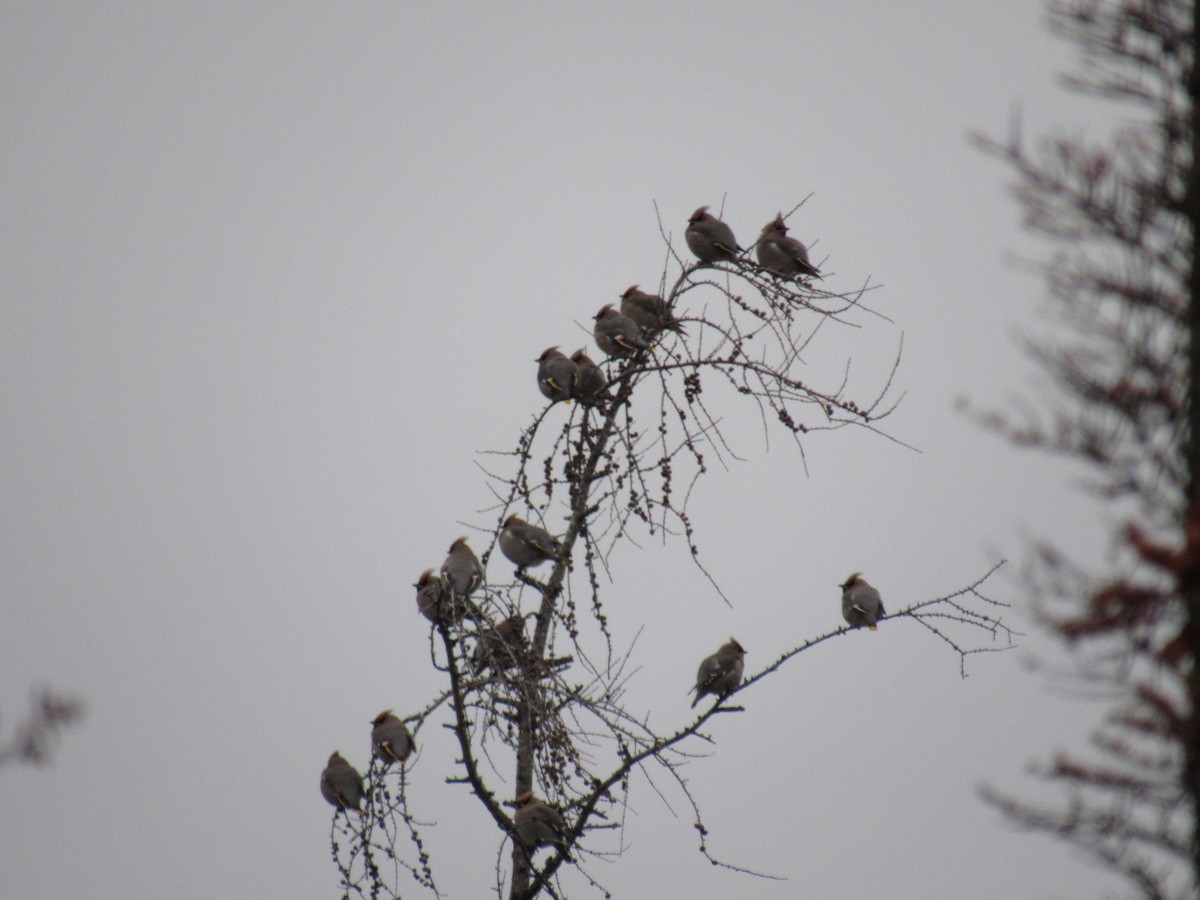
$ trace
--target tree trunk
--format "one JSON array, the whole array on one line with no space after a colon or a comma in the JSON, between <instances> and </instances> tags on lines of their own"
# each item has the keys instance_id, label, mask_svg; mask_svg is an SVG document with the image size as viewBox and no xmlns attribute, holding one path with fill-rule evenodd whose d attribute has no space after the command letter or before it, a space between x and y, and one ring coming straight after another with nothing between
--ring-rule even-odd
<instances>
[{"instance_id":1,"label":"tree trunk","mask_svg":"<svg viewBox=\"0 0 1200 900\"><path fill-rule=\"evenodd\" d=\"M1200 378L1200 268L1197 264L1197 236L1200 232L1200 158L1197 153L1196 139L1200 132L1200 69L1197 65L1200 36L1200 4L1192 3L1192 62L1187 88L1188 93L1191 161L1183 212L1190 228L1191 255L1188 282L1187 309L1189 360L1186 394L1188 504L1185 510L1184 536L1186 541L1200 514ZM1191 864L1195 895L1200 899L1200 733L1197 710L1200 705L1200 573L1194 565L1181 572L1180 590L1186 611L1185 626L1191 666L1188 683L1188 724L1192 732L1185 736L1185 767L1183 787L1189 799L1192 817Z\"/></svg>"},{"instance_id":2,"label":"tree trunk","mask_svg":"<svg viewBox=\"0 0 1200 900\"><path fill-rule=\"evenodd\" d=\"M619 411L629 399L635 383L630 377L622 385L600 425L589 441L582 441L580 455L586 454L586 461L575 468L578 480L572 485L570 502L571 518L561 541L568 558L583 529L588 513L588 500L597 469L613 432ZM546 584L536 621L535 632L528 660L530 677L539 678L548 667L548 638L554 610L567 574L566 562L562 561L556 563ZM515 796L533 792L534 749L537 727L536 714L529 701L537 693L531 690L525 693L518 714L518 740L516 766ZM509 900L522 900L530 896L532 861L514 840L512 854L512 878ZM585 413L585 424L580 426L585 432L591 413Z\"/></svg>"}]
</instances>

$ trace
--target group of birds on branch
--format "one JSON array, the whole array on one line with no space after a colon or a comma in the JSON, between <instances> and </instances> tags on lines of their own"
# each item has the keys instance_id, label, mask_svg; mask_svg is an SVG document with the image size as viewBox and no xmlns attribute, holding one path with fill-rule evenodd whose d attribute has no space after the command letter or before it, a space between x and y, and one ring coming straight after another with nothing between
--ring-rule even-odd
<instances>
[{"instance_id":1,"label":"group of birds on branch","mask_svg":"<svg viewBox=\"0 0 1200 900\"><path fill-rule=\"evenodd\" d=\"M672 314L662 296L642 292L637 285L632 285L621 294L619 310L611 304L605 305L594 317L593 336L598 347L609 359L627 358L650 348L660 333L666 331L684 334L684 327ZM553 402L577 400L584 405L599 405L609 399L608 381L604 372L586 353L583 347L568 357L556 345L546 349L538 358L537 384L543 395Z\"/></svg>"},{"instance_id":2,"label":"group of birds on branch","mask_svg":"<svg viewBox=\"0 0 1200 900\"><path fill-rule=\"evenodd\" d=\"M415 585L417 610L431 623L446 629L459 628L467 618L476 621L476 644L470 661L475 677L490 669L497 673L525 665L524 615L513 614L493 625L470 597L485 581L485 570L464 536L452 542L440 571L424 570ZM609 303L596 314L593 335L598 347L610 358L627 358L648 349L664 330L684 334L684 328L661 296L648 294L633 285L622 294L619 310ZM547 349L538 359L538 388L552 402L577 400L585 404L599 404L608 398L608 382L603 370L581 349L568 357L555 346ZM547 562L564 562L563 544L545 529L511 514L504 521L498 536L498 547L519 573ZM803 244L789 236L781 213L763 228L755 247L759 264L771 274L781 278L820 277ZM567 860L566 827L560 812L527 792L515 798L514 830L525 848L554 845ZM716 696L718 704L743 683L745 649L733 638L700 663L694 687L692 709L706 696ZM745 251L737 242L730 227L702 206L691 215L684 237L692 253L704 263L737 262ZM340 810L360 810L365 791L361 774L336 751L321 774L320 790L327 801ZM386 766L405 763L415 749L415 742L404 722L386 709L372 720L372 756ZM875 630L877 621L886 614L878 591L855 572L842 585L842 615L851 627Z\"/></svg>"},{"instance_id":3,"label":"group of birds on branch","mask_svg":"<svg viewBox=\"0 0 1200 900\"><path fill-rule=\"evenodd\" d=\"M338 809L353 809L361 812L361 804L365 793L362 775L336 750L330 757L320 779L320 789L323 797ZM380 713L372 721L371 743L373 756L386 766L396 761L402 766L415 749L415 742L406 725L389 709Z\"/></svg>"},{"instance_id":4,"label":"group of birds on branch","mask_svg":"<svg viewBox=\"0 0 1200 900\"><path fill-rule=\"evenodd\" d=\"M668 330L683 335L685 327L673 314L662 296L643 292L636 283L621 293L619 308L607 303L594 317L593 337L599 349L610 359L627 358L650 348L661 333ZM586 405L598 405L609 399L607 376L582 347L568 357L556 345L548 348L538 357L537 384L543 395L553 402L577 400ZM788 229L781 213L763 227L754 247L759 265L771 275L783 279L822 278L818 268L812 265L805 244L787 235ZM702 206L693 213L684 232L685 241L694 255L703 263L738 262L746 250L739 245L729 225L707 212L708 206Z\"/></svg>"},{"instance_id":5,"label":"group of birds on branch","mask_svg":"<svg viewBox=\"0 0 1200 900\"><path fill-rule=\"evenodd\" d=\"M432 623L448 628L460 626L467 617L481 623L487 620L469 596L484 583L484 568L464 537L454 540L438 575L431 569L423 572L415 585L417 611ZM511 514L504 522L497 540L503 555L520 570L562 559L563 547L547 530ZM489 667L498 672L524 664L524 616L512 614L494 626L481 626L472 658L473 674L478 675ZM527 792L515 799L514 827L518 837L528 849L552 844L569 860L565 839L567 831L560 812ZM693 692L692 709L706 696L715 696L720 703L743 683L745 650L733 637L700 663ZM332 754L320 778L320 791L327 801L340 810L360 810L365 791L362 776L338 751ZM876 630L878 619L887 615L878 591L856 572L840 584L842 616L851 627ZM386 767L396 762L402 766L415 750L415 741L404 722L387 709L372 719L372 755Z\"/></svg>"},{"instance_id":6,"label":"group of birds on branch","mask_svg":"<svg viewBox=\"0 0 1200 900\"><path fill-rule=\"evenodd\" d=\"M695 692L696 696L692 703L693 709L704 696L716 695L719 701L741 685L744 671L745 650L736 639L732 638L714 653L703 660L699 667L695 685L689 693ZM839 586L842 590L842 614L847 623L854 628L866 627L872 631L877 630L877 621L886 614L879 592L861 577L860 573L855 573Z\"/></svg>"},{"instance_id":7,"label":"group of birds on branch","mask_svg":"<svg viewBox=\"0 0 1200 900\"><path fill-rule=\"evenodd\" d=\"M486 624L486 617L470 597L485 581L484 568L464 536L452 542L439 573L431 569L422 573L415 585L417 611L435 625L451 628L459 626L468 618ZM521 665L524 659L524 617L518 614L507 617L494 626L481 625L472 659L473 674L478 675L488 668L499 672ZM562 545L548 531L511 514L503 523L498 539L501 552L521 571L562 557ZM320 780L321 794L335 808L360 810L365 791L362 776L338 751L330 756ZM386 767L394 763L404 764L415 750L415 741L404 722L386 709L372 720L372 755ZM537 831L544 817L538 813L538 802L531 798L518 798L518 830L523 820L531 831Z\"/></svg>"},{"instance_id":8,"label":"group of birds on branch","mask_svg":"<svg viewBox=\"0 0 1200 900\"><path fill-rule=\"evenodd\" d=\"M781 212L762 228L754 247L759 265L773 275L787 280L800 277L821 278L820 270L811 264L807 249L803 243L787 235L788 229ZM740 254L746 252L737 242L731 228L723 221L707 212L708 206L701 206L691 216L684 234L688 247L697 258L706 263L737 262Z\"/></svg>"}]
</instances>

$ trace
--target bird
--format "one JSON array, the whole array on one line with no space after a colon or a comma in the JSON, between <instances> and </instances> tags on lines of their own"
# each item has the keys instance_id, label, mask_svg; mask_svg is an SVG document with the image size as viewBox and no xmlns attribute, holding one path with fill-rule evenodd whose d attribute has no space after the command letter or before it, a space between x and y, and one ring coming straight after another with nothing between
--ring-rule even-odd
<instances>
[{"instance_id":1,"label":"bird","mask_svg":"<svg viewBox=\"0 0 1200 900\"><path fill-rule=\"evenodd\" d=\"M607 379L600 367L585 353L585 348L582 348L571 355L570 360L576 364L578 375L576 394L581 403L596 403L608 398L608 384Z\"/></svg>"},{"instance_id":2,"label":"bird","mask_svg":"<svg viewBox=\"0 0 1200 900\"><path fill-rule=\"evenodd\" d=\"M743 248L738 245L731 229L726 223L707 212L708 206L701 206L691 216L684 235L686 243L694 255L703 262L712 263L724 260L736 261L738 252L744 252Z\"/></svg>"},{"instance_id":3,"label":"bird","mask_svg":"<svg viewBox=\"0 0 1200 900\"><path fill-rule=\"evenodd\" d=\"M460 599L449 596L440 577L431 569L424 571L414 586L417 590L416 599L418 611L434 624L440 620L447 626L459 624L465 616L474 611L473 605Z\"/></svg>"},{"instance_id":4,"label":"bird","mask_svg":"<svg viewBox=\"0 0 1200 900\"><path fill-rule=\"evenodd\" d=\"M556 847L564 859L569 861L571 857L566 843L567 829L561 814L554 808L537 799L530 793L524 793L516 798L516 811L514 817L515 830L519 839L529 850L530 854L540 846L552 845Z\"/></svg>"},{"instance_id":5,"label":"bird","mask_svg":"<svg viewBox=\"0 0 1200 900\"><path fill-rule=\"evenodd\" d=\"M861 577L860 573L854 572L840 586L842 590L842 614L847 623L854 628L865 626L870 630L877 630L877 620L886 614L879 592Z\"/></svg>"},{"instance_id":6,"label":"bird","mask_svg":"<svg viewBox=\"0 0 1200 900\"><path fill-rule=\"evenodd\" d=\"M484 573L481 564L473 551L468 545L465 537L460 537L453 542L441 569L441 576L444 587L448 589L454 599L467 597L484 581Z\"/></svg>"},{"instance_id":7,"label":"bird","mask_svg":"<svg viewBox=\"0 0 1200 900\"><path fill-rule=\"evenodd\" d=\"M518 614L514 614L501 621L499 624L480 633L473 654L473 672L477 675L490 665L497 672L519 665L521 661L524 636L524 617Z\"/></svg>"},{"instance_id":8,"label":"bird","mask_svg":"<svg viewBox=\"0 0 1200 900\"><path fill-rule=\"evenodd\" d=\"M538 362L537 381L539 389L552 402L562 401L569 404L576 391L578 380L576 364L558 350L558 346L552 346L544 351L536 360Z\"/></svg>"},{"instance_id":9,"label":"bird","mask_svg":"<svg viewBox=\"0 0 1200 900\"><path fill-rule=\"evenodd\" d=\"M821 279L820 271L810 263L807 248L800 241L787 236L787 227L780 212L773 220L763 227L756 246L756 253L759 263L770 272L783 278L788 279L800 274Z\"/></svg>"},{"instance_id":10,"label":"bird","mask_svg":"<svg viewBox=\"0 0 1200 900\"><path fill-rule=\"evenodd\" d=\"M433 569L427 569L420 576L418 580L413 586L417 589L416 600L418 611L430 621L436 623L441 606L443 587L440 578L434 574Z\"/></svg>"},{"instance_id":11,"label":"bird","mask_svg":"<svg viewBox=\"0 0 1200 900\"><path fill-rule=\"evenodd\" d=\"M715 694L722 698L740 685L743 678L745 649L732 637L714 653L703 660L698 669L696 685L692 690L696 691L696 697L691 705L693 709L703 696Z\"/></svg>"},{"instance_id":12,"label":"bird","mask_svg":"<svg viewBox=\"0 0 1200 900\"><path fill-rule=\"evenodd\" d=\"M649 343L637 323L608 304L603 307L594 317L596 323L592 331L598 347L609 357L626 357L649 347Z\"/></svg>"},{"instance_id":13,"label":"bird","mask_svg":"<svg viewBox=\"0 0 1200 900\"><path fill-rule=\"evenodd\" d=\"M387 765L393 762L404 763L415 749L415 743L405 724L389 709L381 712L372 721L373 727L371 735L372 748L374 757Z\"/></svg>"},{"instance_id":14,"label":"bird","mask_svg":"<svg viewBox=\"0 0 1200 900\"><path fill-rule=\"evenodd\" d=\"M648 335L661 330L670 330L680 334L685 334L683 325L672 315L662 296L649 294L641 291L638 285L632 285L621 294L620 313L631 319Z\"/></svg>"},{"instance_id":15,"label":"bird","mask_svg":"<svg viewBox=\"0 0 1200 900\"><path fill-rule=\"evenodd\" d=\"M498 537L499 546L504 556L516 565L518 569L522 569L558 559L562 549L560 543L545 529L527 522L515 515L510 515L504 522Z\"/></svg>"},{"instance_id":16,"label":"bird","mask_svg":"<svg viewBox=\"0 0 1200 900\"><path fill-rule=\"evenodd\" d=\"M340 810L352 808L360 812L364 791L362 777L350 763L335 751L330 757L320 779L320 789L323 797L332 805Z\"/></svg>"}]
</instances>

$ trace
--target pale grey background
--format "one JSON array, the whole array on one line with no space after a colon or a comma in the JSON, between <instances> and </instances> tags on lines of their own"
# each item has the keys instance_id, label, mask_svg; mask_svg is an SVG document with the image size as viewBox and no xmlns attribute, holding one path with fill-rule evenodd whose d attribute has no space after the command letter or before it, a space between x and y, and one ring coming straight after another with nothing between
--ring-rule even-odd
<instances>
[{"instance_id":1,"label":"pale grey background","mask_svg":"<svg viewBox=\"0 0 1200 900\"><path fill-rule=\"evenodd\" d=\"M532 360L547 344L583 345L582 323L630 283L657 284L664 255L651 202L678 239L693 207L719 203L744 244L773 213L813 194L792 223L841 288L881 281L873 303L898 323L829 333L817 360L853 357L856 382L873 388L904 332L903 406L887 425L921 454L851 429L806 440L810 476L777 433L766 453L756 416L726 406L744 464L713 473L696 494L693 511L706 561L736 602L731 611L704 585L678 543L617 554L607 606L619 639L645 624L632 700L668 727L683 722L696 661L732 633L750 650L750 666L839 623L837 582L861 568L893 608L966 584L1001 556L1019 558L1030 532L1052 533L1087 560L1101 558L1108 518L1077 498L1067 469L1006 447L953 409L959 395L990 406L1039 384L1011 339L1016 328L1038 329L1039 281L1005 263L1012 252L1046 252L1020 231L1004 168L968 147L970 129L1003 134L1017 103L1031 134L1052 123L1103 130L1112 113L1055 88L1072 55L1045 34L1039 2L577 4L37 3L0 7L0 303L0 465L5 495L0 563L0 728L10 729L36 683L78 691L90 708L48 768L0 770L0 894L6 897L332 897L337 889L317 775L332 748L365 766L369 719L383 707L414 708L436 689L410 587L490 501L473 452L507 447L540 405ZM1013 654L976 659L962 682L954 658L908 623L822 645L745 698L747 713L715 723L716 753L690 770L720 857L789 878L768 883L714 870L697 854L689 817L674 819L644 783L636 784L624 860L592 867L618 897L1096 897L1112 884L1052 841L1016 833L974 795L982 782L1037 793L1023 775L1028 759L1083 740L1096 712L1054 696L1028 663L1063 664L1058 650L1034 634ZM501 839L462 788L443 783L454 748L431 727L411 782L441 885L453 898L483 897ZM991 585L1028 626L1028 611L1010 578ZM586 895L576 874L565 874L568 895Z\"/></svg>"}]
</instances>

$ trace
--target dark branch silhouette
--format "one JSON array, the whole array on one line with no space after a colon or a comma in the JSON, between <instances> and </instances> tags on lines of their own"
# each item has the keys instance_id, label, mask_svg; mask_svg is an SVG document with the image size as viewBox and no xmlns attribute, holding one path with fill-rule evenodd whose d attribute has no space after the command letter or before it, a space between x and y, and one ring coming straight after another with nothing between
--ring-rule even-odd
<instances>
[{"instance_id":1,"label":"dark branch silhouette","mask_svg":"<svg viewBox=\"0 0 1200 900\"><path fill-rule=\"evenodd\" d=\"M30 710L25 719L7 741L0 741L0 765L15 762L42 764L48 762L63 729L82 718L84 710L83 702L44 688L35 694Z\"/></svg>"},{"instance_id":2,"label":"dark branch silhouette","mask_svg":"<svg viewBox=\"0 0 1200 900\"><path fill-rule=\"evenodd\" d=\"M1200 884L1200 738L1195 711L1200 692L1200 402L1195 373L1200 370L1200 285L1195 242L1200 216L1200 175L1195 156L1200 77L1195 70L1196 10L1193 3L1140 0L1056 0L1049 5L1051 29L1080 50L1080 70L1066 79L1069 88L1121 104L1129 122L1100 142L1081 135L1051 135L1030 148L1016 124L1004 142L978 140L1017 172L1016 193L1029 228L1055 243L1055 254L1033 267L1046 277L1051 311L1059 326L1026 340L1030 355L1050 377L1056 390L1049 402L1019 404L1013 412L982 414L982 420L1018 445L1048 451L1085 464L1090 491L1128 523L1113 536L1112 566L1100 574L1076 566L1048 540L1035 547L1025 578L1044 626L1071 647L1074 669L1055 679L1107 700L1106 716L1087 747L1060 753L1034 771L1046 785L1036 803L1020 800L989 787L983 795L1021 826L1062 837L1126 879L1141 898L1195 897Z\"/></svg>"}]
</instances>

